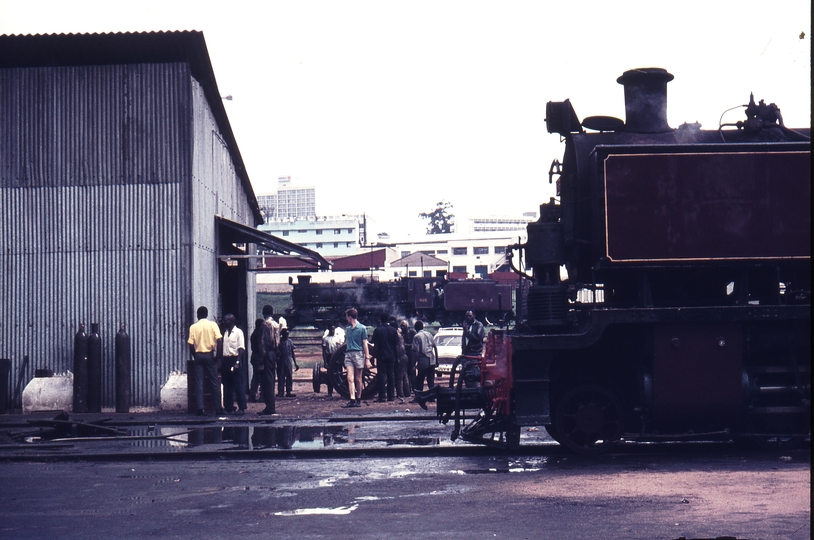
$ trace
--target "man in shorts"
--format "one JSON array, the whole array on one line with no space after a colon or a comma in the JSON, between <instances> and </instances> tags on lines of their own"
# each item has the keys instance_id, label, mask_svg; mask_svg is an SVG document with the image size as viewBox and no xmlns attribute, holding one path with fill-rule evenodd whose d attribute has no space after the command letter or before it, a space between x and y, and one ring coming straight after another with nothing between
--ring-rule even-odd
<instances>
[{"instance_id":1,"label":"man in shorts","mask_svg":"<svg viewBox=\"0 0 814 540\"><path fill-rule=\"evenodd\" d=\"M365 326L357 321L358 313L355 308L350 308L345 313L347 321L349 325L345 331L345 339L346 349L344 362L347 372L347 379L350 397L350 401L342 407L348 408L353 407L361 407L361 397L363 385L362 378L365 367L370 367L367 330Z\"/></svg>"}]
</instances>

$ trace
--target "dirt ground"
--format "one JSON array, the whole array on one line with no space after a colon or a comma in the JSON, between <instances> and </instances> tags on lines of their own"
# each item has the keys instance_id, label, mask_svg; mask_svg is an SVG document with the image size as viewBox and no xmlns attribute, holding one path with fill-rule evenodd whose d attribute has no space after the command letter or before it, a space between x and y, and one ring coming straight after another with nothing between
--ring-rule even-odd
<instances>
[{"instance_id":1,"label":"dirt ground","mask_svg":"<svg viewBox=\"0 0 814 540\"><path fill-rule=\"evenodd\" d=\"M294 380L293 392L296 397L290 398L276 398L276 409L281 417L296 419L321 418L336 416L368 415L374 412L383 414L402 413L413 413L419 415L431 414L435 411L425 411L416 404L409 403L409 399L401 400L397 398L394 402L379 403L374 400L362 401L362 408L342 408L348 402L334 391L333 397L327 397L327 388L323 385L320 393L314 393L311 380ZM249 402L247 414L258 413L264 408L264 404L260 402L253 403Z\"/></svg>"},{"instance_id":2,"label":"dirt ground","mask_svg":"<svg viewBox=\"0 0 814 540\"><path fill-rule=\"evenodd\" d=\"M434 414L434 408L427 411L423 410L416 403L409 403L411 398L403 399L396 398L393 402L378 403L374 400L363 400L361 408L342 408L348 402L335 391L332 397L328 397L326 384L321 385L320 392L314 392L312 377L312 366L320 357L304 356L297 361L301 366L300 370L295 372L293 390L296 397L290 398L276 398L276 409L281 418L297 419L326 418L333 416L346 416L380 414L384 415L397 414L408 414L423 416ZM255 415L263 409L265 405L261 402L248 403L247 415Z\"/></svg>"}]
</instances>

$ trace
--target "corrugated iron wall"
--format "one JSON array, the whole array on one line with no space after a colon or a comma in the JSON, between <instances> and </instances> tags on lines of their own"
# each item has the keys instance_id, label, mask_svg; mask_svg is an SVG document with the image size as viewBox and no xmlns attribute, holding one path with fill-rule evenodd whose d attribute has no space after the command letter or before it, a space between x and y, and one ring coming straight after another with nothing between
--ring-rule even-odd
<instances>
[{"instance_id":1,"label":"corrugated iron wall","mask_svg":"<svg viewBox=\"0 0 814 540\"><path fill-rule=\"evenodd\" d=\"M73 338L80 324L99 323L103 347L103 406L114 405L114 339L120 323L124 323L132 341L132 406L156 406L160 388L171 371L185 369L188 354L185 342L192 279L205 281L204 274L190 276L189 228L193 222L213 223L211 209L191 204L192 152L192 81L186 64L141 65L0 69L0 208L0 269L3 292L0 302L0 357L12 359L11 379L15 381L25 354L32 362L24 381L30 380L34 368L50 368L57 372L72 370ZM206 237L213 232L202 230L194 235L204 250L214 243ZM214 271L208 264L203 273Z\"/></svg>"},{"instance_id":2,"label":"corrugated iron wall","mask_svg":"<svg viewBox=\"0 0 814 540\"><path fill-rule=\"evenodd\" d=\"M227 143L219 133L215 119L207 104L203 89L193 78L192 88L193 112L192 204L195 210L192 214L192 288L193 302L188 308L189 323L194 322L195 309L200 305L206 305L209 309L211 318L217 315L223 315L218 280L218 236L213 216L218 215L251 227L255 226L254 217L248 196L236 173ZM250 313L234 313L245 333L247 320L252 326L256 316L253 308ZM247 280L252 308L256 294L253 274L243 276Z\"/></svg>"}]
</instances>

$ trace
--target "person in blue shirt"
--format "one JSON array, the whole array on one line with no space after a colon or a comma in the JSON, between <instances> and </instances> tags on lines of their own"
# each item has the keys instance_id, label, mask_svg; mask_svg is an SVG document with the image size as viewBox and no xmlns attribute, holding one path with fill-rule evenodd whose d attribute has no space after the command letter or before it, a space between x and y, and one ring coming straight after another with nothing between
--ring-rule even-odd
<instances>
[{"instance_id":1,"label":"person in blue shirt","mask_svg":"<svg viewBox=\"0 0 814 540\"><path fill-rule=\"evenodd\" d=\"M362 378L364 369L370 367L367 330L365 326L357 321L358 313L355 308L350 308L345 313L348 326L345 331L345 341L346 347L344 363L347 371L347 378L350 397L350 401L342 407L361 407L361 397L363 386Z\"/></svg>"}]
</instances>

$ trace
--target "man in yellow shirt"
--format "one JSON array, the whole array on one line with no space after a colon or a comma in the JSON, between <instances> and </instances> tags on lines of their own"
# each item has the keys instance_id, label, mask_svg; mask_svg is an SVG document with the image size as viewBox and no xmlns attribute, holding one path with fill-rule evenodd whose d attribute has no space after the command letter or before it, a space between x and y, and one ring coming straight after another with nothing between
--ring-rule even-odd
<instances>
[{"instance_id":1,"label":"man in yellow shirt","mask_svg":"<svg viewBox=\"0 0 814 540\"><path fill-rule=\"evenodd\" d=\"M188 342L194 363L195 396L197 409L197 415L202 416L208 415L204 409L203 390L203 378L205 373L211 388L216 415L221 415L225 413L221 403L221 394L216 365L217 355L222 343L222 337L219 327L215 322L208 320L208 309L204 306L200 306L197 311L198 321L190 327Z\"/></svg>"}]
</instances>

